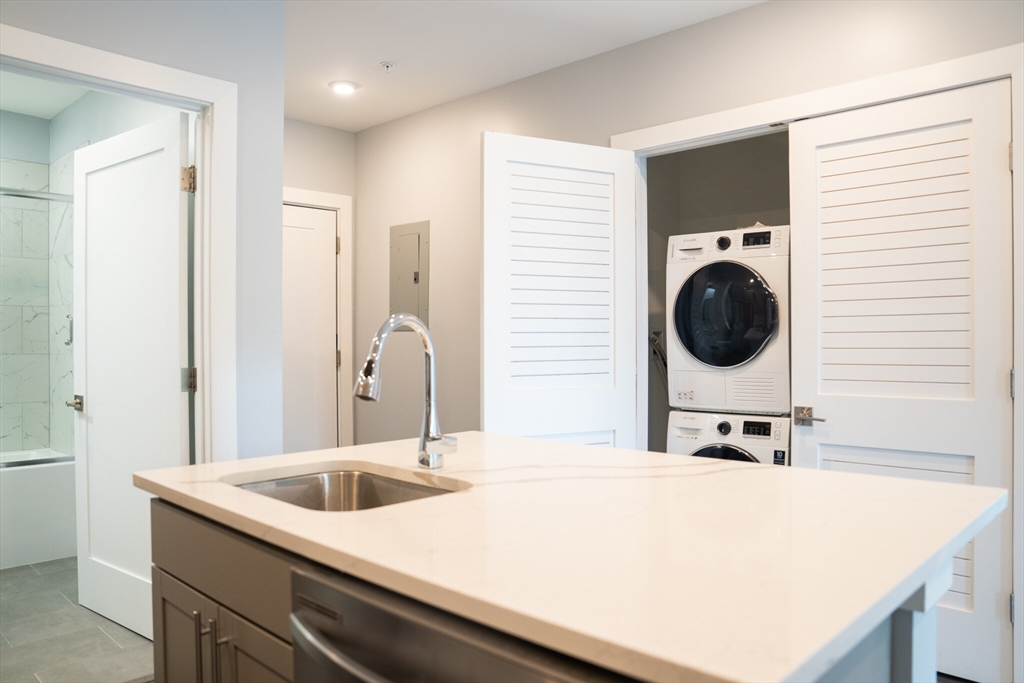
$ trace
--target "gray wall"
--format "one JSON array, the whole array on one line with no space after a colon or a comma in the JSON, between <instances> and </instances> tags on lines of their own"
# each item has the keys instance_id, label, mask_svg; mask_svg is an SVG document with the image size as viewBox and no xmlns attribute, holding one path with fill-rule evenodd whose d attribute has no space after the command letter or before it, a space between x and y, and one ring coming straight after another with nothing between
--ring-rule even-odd
<instances>
[{"instance_id":1,"label":"gray wall","mask_svg":"<svg viewBox=\"0 0 1024 683\"><path fill-rule=\"evenodd\" d=\"M481 131L490 130L607 146L611 135L959 57L1024 41L1024 3L1017 1L981 1L883 2L836 0L828 2L769 2L556 69L360 132L356 135L358 201L356 205L356 356L388 312L388 226L422 220L431 220L431 329L438 347L438 397L443 429L451 431L479 428L481 239ZM389 354L386 385L381 403L356 405L356 438L359 443L415 435L421 419L421 359L408 335Z\"/></svg>"},{"instance_id":2,"label":"gray wall","mask_svg":"<svg viewBox=\"0 0 1024 683\"><path fill-rule=\"evenodd\" d=\"M4 0L1 20L7 24L89 46L236 83L239 97L238 160L237 315L239 452L242 457L279 453L282 447L281 210L284 79L284 0L264 0L260 2L222 2L215 0L110 0L105 2Z\"/></svg>"},{"instance_id":3,"label":"gray wall","mask_svg":"<svg viewBox=\"0 0 1024 683\"><path fill-rule=\"evenodd\" d=\"M42 118L25 115L4 110L0 110L0 157L7 159L47 164L50 160L48 156L49 134L49 127L50 121Z\"/></svg>"},{"instance_id":4,"label":"gray wall","mask_svg":"<svg viewBox=\"0 0 1024 683\"><path fill-rule=\"evenodd\" d=\"M132 98L96 91L90 91L54 116L50 121L49 142L49 163L87 143L92 144L174 114L177 110L169 107Z\"/></svg>"},{"instance_id":5,"label":"gray wall","mask_svg":"<svg viewBox=\"0 0 1024 683\"><path fill-rule=\"evenodd\" d=\"M286 118L284 122L283 173L284 186L350 196L355 194L355 134L344 131Z\"/></svg>"}]
</instances>

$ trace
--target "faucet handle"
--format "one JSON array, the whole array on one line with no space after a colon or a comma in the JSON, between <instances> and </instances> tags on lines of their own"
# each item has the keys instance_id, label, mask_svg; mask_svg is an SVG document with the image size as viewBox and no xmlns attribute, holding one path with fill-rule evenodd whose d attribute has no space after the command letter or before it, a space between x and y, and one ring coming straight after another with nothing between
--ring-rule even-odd
<instances>
[{"instance_id":1,"label":"faucet handle","mask_svg":"<svg viewBox=\"0 0 1024 683\"><path fill-rule=\"evenodd\" d=\"M453 436L442 436L433 439L429 438L424 442L424 450L420 452L418 459L420 465L429 469L440 469L443 465L443 455L446 453L454 453L457 449L457 438Z\"/></svg>"}]
</instances>

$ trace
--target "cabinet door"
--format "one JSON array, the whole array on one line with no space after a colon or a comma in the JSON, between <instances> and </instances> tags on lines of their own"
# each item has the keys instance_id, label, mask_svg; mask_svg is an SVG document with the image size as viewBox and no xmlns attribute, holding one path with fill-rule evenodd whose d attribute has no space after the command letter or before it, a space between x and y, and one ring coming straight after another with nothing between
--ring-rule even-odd
<instances>
[{"instance_id":1,"label":"cabinet door","mask_svg":"<svg viewBox=\"0 0 1024 683\"><path fill-rule=\"evenodd\" d=\"M217 683L290 683L293 678L293 652L291 646L224 607L219 607L217 628L218 634L220 675Z\"/></svg>"},{"instance_id":2,"label":"cabinet door","mask_svg":"<svg viewBox=\"0 0 1024 683\"><path fill-rule=\"evenodd\" d=\"M155 567L153 573L155 683L201 683L213 680L211 662L210 626L216 623L217 606L214 602Z\"/></svg>"}]
</instances>

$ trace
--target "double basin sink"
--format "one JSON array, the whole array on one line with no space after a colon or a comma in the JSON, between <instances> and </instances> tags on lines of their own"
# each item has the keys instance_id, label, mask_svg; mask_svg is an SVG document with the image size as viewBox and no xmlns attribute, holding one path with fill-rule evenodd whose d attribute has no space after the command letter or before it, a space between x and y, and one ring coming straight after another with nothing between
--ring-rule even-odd
<instances>
[{"instance_id":1,"label":"double basin sink","mask_svg":"<svg viewBox=\"0 0 1024 683\"><path fill-rule=\"evenodd\" d=\"M221 480L245 490L307 509L330 512L363 510L433 497L469 488L469 483L433 475L424 476L429 482L413 482L376 472L367 471L363 463L336 463L332 470L280 477L242 483L235 481L238 475ZM370 465L376 470L382 467Z\"/></svg>"}]
</instances>

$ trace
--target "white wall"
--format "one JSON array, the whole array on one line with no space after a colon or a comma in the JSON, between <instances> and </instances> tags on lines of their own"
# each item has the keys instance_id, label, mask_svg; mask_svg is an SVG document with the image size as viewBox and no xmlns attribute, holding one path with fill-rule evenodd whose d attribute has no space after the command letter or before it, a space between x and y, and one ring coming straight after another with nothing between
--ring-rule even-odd
<instances>
[{"instance_id":1,"label":"white wall","mask_svg":"<svg viewBox=\"0 0 1024 683\"><path fill-rule=\"evenodd\" d=\"M36 163L49 163L48 152L49 121L42 118L25 115L4 110L0 110L0 158L11 159Z\"/></svg>"},{"instance_id":2,"label":"white wall","mask_svg":"<svg viewBox=\"0 0 1024 683\"><path fill-rule=\"evenodd\" d=\"M284 0L264 0L260 2L222 2L217 0L77 1L3 0L3 23L39 33L238 84L238 231L237 235L238 443L241 458L281 452L282 442L281 220L284 77Z\"/></svg>"},{"instance_id":3,"label":"white wall","mask_svg":"<svg viewBox=\"0 0 1024 683\"><path fill-rule=\"evenodd\" d=\"M308 190L351 196L355 194L355 134L349 132L286 118L284 124L283 170L284 186Z\"/></svg>"},{"instance_id":4,"label":"white wall","mask_svg":"<svg viewBox=\"0 0 1024 683\"><path fill-rule=\"evenodd\" d=\"M769 2L581 61L360 132L356 137L356 340L357 357L388 312L388 226L420 220L431 220L431 329L438 347L438 394L442 428L449 431L479 428L479 385L481 221L480 132L490 130L607 146L611 135L959 57L1024 41L1024 3L1017 1L968 1L878 2L863 0L835 0L828 2ZM368 442L415 435L419 427L422 405L420 356L408 339L390 351L381 403L356 405L356 442Z\"/></svg>"}]
</instances>

